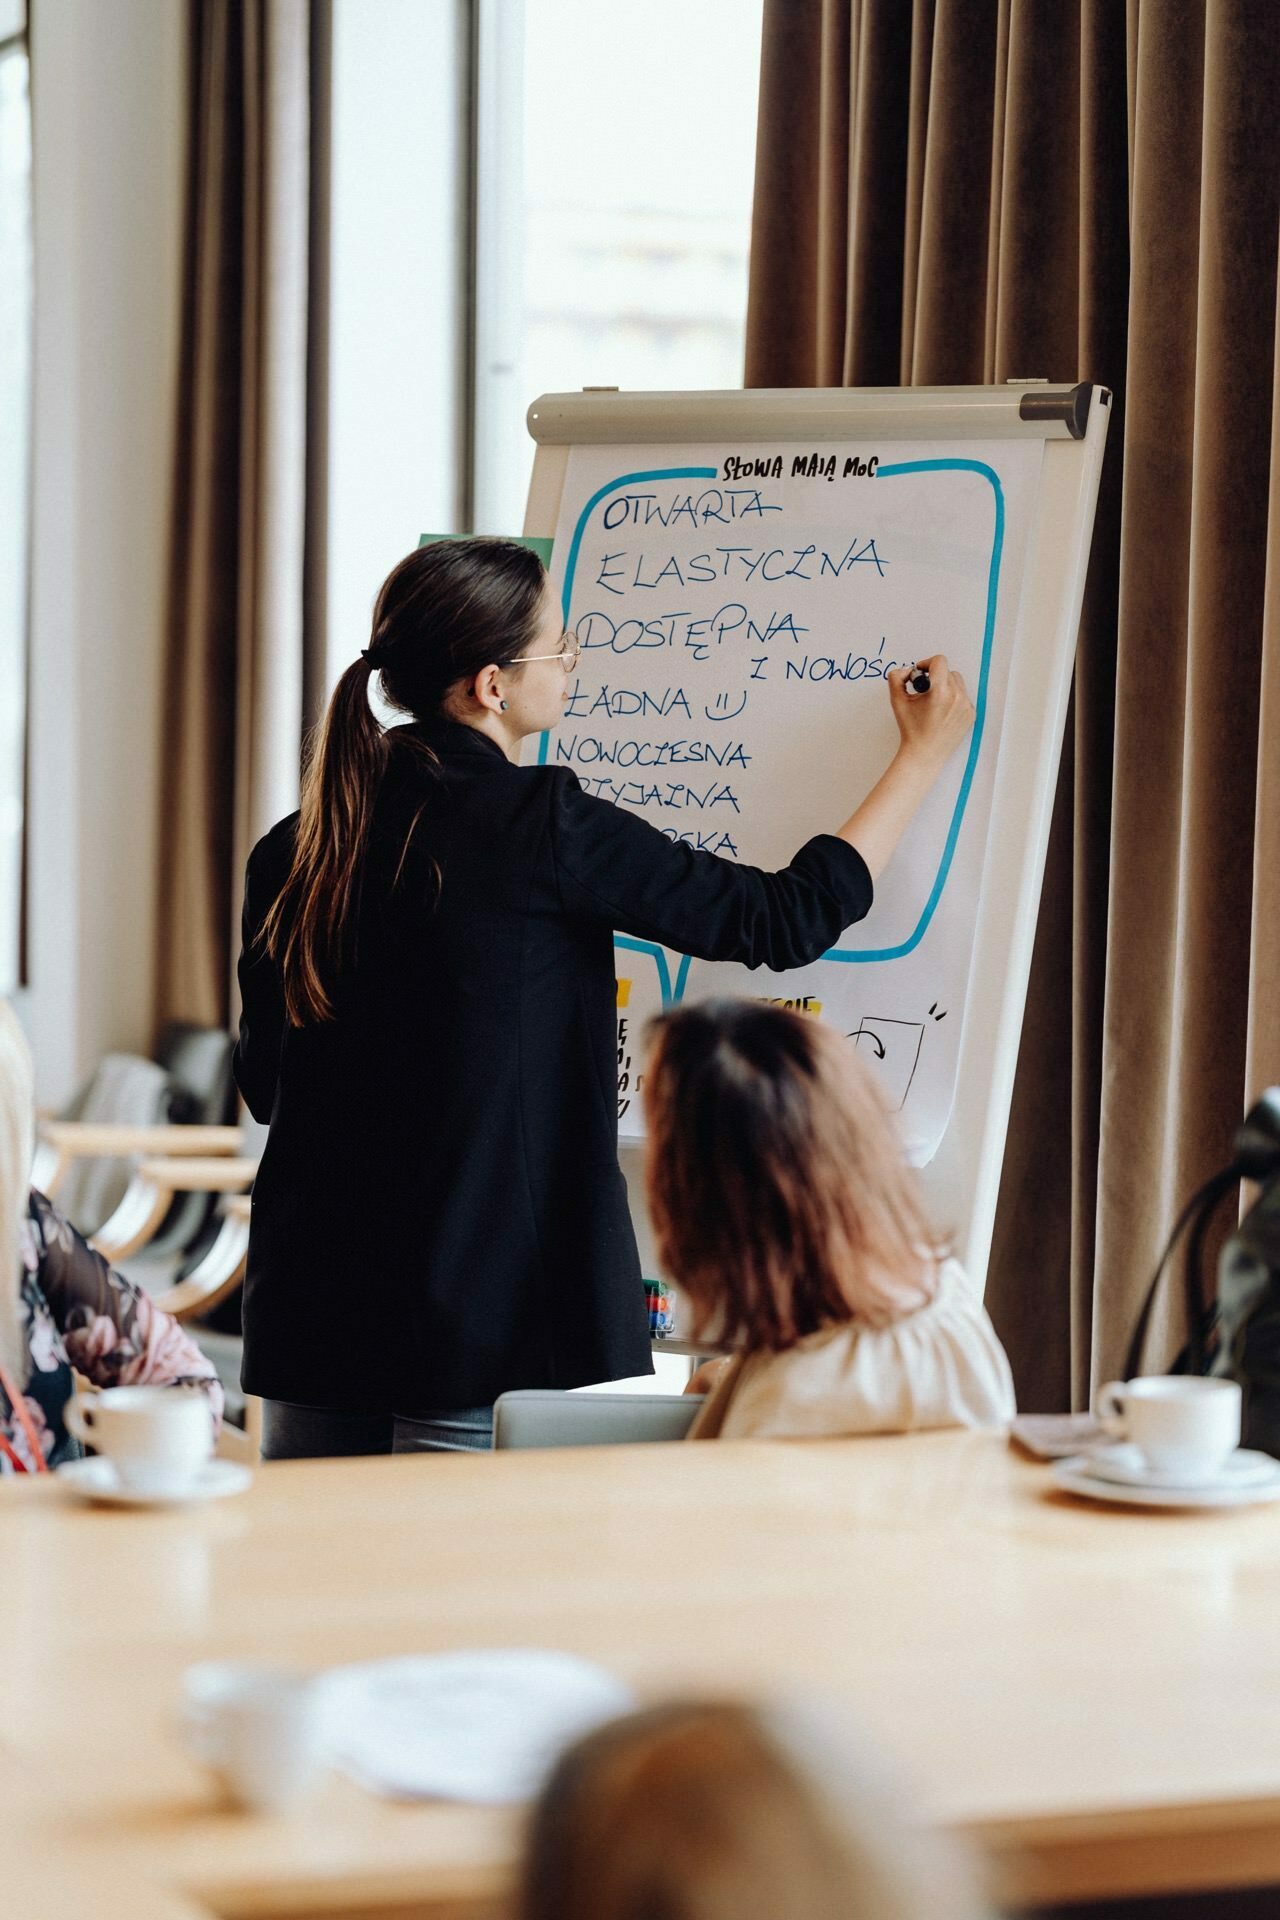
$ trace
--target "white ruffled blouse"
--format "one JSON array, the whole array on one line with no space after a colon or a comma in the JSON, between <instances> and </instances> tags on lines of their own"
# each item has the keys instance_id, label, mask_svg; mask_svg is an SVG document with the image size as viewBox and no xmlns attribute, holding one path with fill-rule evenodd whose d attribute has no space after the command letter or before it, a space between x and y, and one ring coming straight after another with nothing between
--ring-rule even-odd
<instances>
[{"instance_id":1,"label":"white ruffled blouse","mask_svg":"<svg viewBox=\"0 0 1280 1920\"><path fill-rule=\"evenodd\" d=\"M819 1331L787 1350L732 1357L690 1430L690 1438L814 1438L951 1426L981 1428L1005 1426L1017 1410L1009 1362L979 1295L957 1260L947 1259L941 1267L935 1296L918 1310L880 1328L853 1321Z\"/></svg>"}]
</instances>

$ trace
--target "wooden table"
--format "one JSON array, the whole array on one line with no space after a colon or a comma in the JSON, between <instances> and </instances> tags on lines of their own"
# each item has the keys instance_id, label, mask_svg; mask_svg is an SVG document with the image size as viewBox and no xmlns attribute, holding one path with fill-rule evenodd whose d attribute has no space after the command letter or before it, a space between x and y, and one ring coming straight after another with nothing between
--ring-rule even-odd
<instances>
[{"instance_id":1,"label":"wooden table","mask_svg":"<svg viewBox=\"0 0 1280 1920\"><path fill-rule=\"evenodd\" d=\"M914 1777L930 1817L972 1835L990 1856L998 1895L1019 1904L1280 1880L1280 1507L1198 1515L1093 1508L1050 1493L1046 1474L991 1437L950 1433L815 1444L734 1444L291 1464L262 1468L250 1493L220 1506L158 1514L81 1509L36 1480L0 1487L0 1856L32 1889L24 1920L91 1910L62 1900L66 1876L92 1890L95 1920L171 1920L188 1915L468 1914L507 1883L517 1829L509 1817L466 1807L387 1805L336 1778L299 1817L274 1820L221 1811L170 1733L183 1667L197 1658L251 1656L312 1666L421 1650L520 1644L567 1648L610 1665L648 1698L679 1690L805 1690L844 1703ZM39 1904L50 1871L60 1886Z\"/></svg>"}]
</instances>

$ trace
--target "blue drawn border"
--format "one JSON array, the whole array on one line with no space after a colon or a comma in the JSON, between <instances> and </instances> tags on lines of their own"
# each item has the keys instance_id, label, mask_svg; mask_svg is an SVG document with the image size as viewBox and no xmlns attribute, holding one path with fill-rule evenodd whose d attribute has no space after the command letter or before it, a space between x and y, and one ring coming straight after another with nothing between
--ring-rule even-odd
<instances>
[{"instance_id":1,"label":"blue drawn border","mask_svg":"<svg viewBox=\"0 0 1280 1920\"><path fill-rule=\"evenodd\" d=\"M930 923L946 883L970 793L984 734L1005 524L1004 496L999 477L986 463L959 457L888 464L877 469L876 480L921 472L966 472L978 474L989 482L993 491L995 512L981 663L975 701L975 717L966 764L937 874L917 925L906 941L897 946L876 950L828 950L821 959L855 964L884 961L904 957L918 945Z\"/></svg>"},{"instance_id":2,"label":"blue drawn border","mask_svg":"<svg viewBox=\"0 0 1280 1920\"><path fill-rule=\"evenodd\" d=\"M992 486L995 513L981 664L975 700L975 717L966 764L937 874L917 925L906 941L894 947L866 950L830 949L820 959L852 964L886 961L906 956L919 944L933 917L949 874L984 735L1005 524L1004 494L998 475L984 462L961 458L941 458L879 466L876 480L923 472L970 472L985 478ZM627 474L597 490L582 509L574 530L566 566L562 600L564 618L568 618L577 563L586 526L592 512L609 494L635 484L682 478L717 479L717 468L688 467ZM673 983L666 952L656 944L615 933L614 946L649 956L654 962L664 1008L682 1001L692 957L683 954ZM540 736L537 764L546 765L549 748L549 731Z\"/></svg>"}]
</instances>

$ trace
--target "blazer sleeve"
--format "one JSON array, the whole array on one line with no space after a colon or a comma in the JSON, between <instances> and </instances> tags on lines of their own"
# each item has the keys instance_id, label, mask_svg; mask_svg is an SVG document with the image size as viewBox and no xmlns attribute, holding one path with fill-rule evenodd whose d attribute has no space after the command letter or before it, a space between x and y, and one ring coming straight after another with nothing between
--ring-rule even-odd
<instances>
[{"instance_id":1,"label":"blazer sleeve","mask_svg":"<svg viewBox=\"0 0 1280 1920\"><path fill-rule=\"evenodd\" d=\"M241 999L239 1037L233 1056L234 1079L254 1119L263 1123L270 1121L275 1101L281 1052L286 1024L286 1014L277 965L256 939L278 888L265 872L261 845L252 852L247 866L242 921L242 945L237 968Z\"/></svg>"},{"instance_id":2,"label":"blazer sleeve","mask_svg":"<svg viewBox=\"0 0 1280 1920\"><path fill-rule=\"evenodd\" d=\"M821 834L804 843L786 867L772 873L673 841L641 817L612 802L585 793L572 771L557 769L551 807L551 840L561 904L566 912L609 922L616 930L705 959L785 971L811 964L869 911L873 896L872 879L859 852L835 835Z\"/></svg>"}]
</instances>

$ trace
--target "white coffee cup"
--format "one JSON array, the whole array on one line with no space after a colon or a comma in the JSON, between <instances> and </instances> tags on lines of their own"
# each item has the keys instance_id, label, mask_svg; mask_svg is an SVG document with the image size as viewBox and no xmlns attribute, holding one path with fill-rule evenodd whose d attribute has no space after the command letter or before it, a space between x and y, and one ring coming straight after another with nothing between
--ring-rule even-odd
<instances>
[{"instance_id":1,"label":"white coffee cup","mask_svg":"<svg viewBox=\"0 0 1280 1920\"><path fill-rule=\"evenodd\" d=\"M1112 1437L1127 1440L1138 1449L1149 1469L1163 1476L1177 1476L1184 1485L1197 1485L1214 1479L1241 1441L1242 1395L1239 1384L1224 1379L1174 1375L1107 1383L1099 1389L1095 1408L1099 1422Z\"/></svg>"},{"instance_id":2,"label":"white coffee cup","mask_svg":"<svg viewBox=\"0 0 1280 1920\"><path fill-rule=\"evenodd\" d=\"M313 1679L296 1671L244 1662L217 1661L198 1664L184 1674L181 1730L185 1744L194 1757L217 1773L229 1798L238 1805L264 1812L283 1812L299 1804L314 1787L328 1759L320 1689Z\"/></svg>"},{"instance_id":3,"label":"white coffee cup","mask_svg":"<svg viewBox=\"0 0 1280 1920\"><path fill-rule=\"evenodd\" d=\"M76 1394L66 1406L64 1417L69 1432L109 1461L123 1487L138 1494L165 1497L181 1496L212 1455L214 1439L212 1407L203 1391L153 1386L128 1386Z\"/></svg>"}]
</instances>

